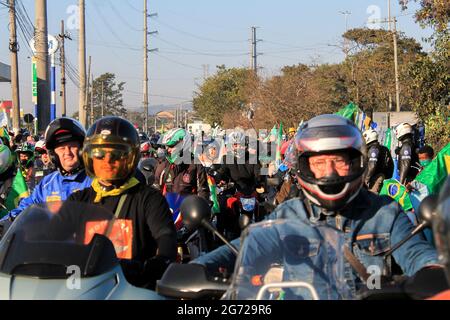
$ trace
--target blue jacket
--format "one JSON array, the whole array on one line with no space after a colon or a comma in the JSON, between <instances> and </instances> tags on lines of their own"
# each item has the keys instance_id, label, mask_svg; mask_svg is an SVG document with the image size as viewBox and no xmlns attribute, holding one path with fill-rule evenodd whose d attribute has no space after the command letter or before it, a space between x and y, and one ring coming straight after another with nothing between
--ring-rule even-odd
<instances>
[{"instance_id":1,"label":"blue jacket","mask_svg":"<svg viewBox=\"0 0 450 320\"><path fill-rule=\"evenodd\" d=\"M57 201L64 201L73 193L91 186L92 179L87 176L85 171L83 170L76 174L69 176L63 176L58 170L44 177L36 187L30 196L21 200L17 208L10 211L9 215L5 216L2 220L10 217L15 218L25 209L31 205L36 204Z\"/></svg>"},{"instance_id":2,"label":"blue jacket","mask_svg":"<svg viewBox=\"0 0 450 320\"><path fill-rule=\"evenodd\" d=\"M377 266L380 270L389 269L392 262L389 258L385 261L382 254L387 251L394 245L409 235L414 228L413 224L402 210L398 203L389 197L376 195L365 190L361 190L360 194L354 199L347 209L337 216L327 216L325 223L343 232L346 245L366 268L370 266ZM418 234L393 253L394 260L401 268L405 274L411 276L419 270L428 265L438 264L438 259L436 251L425 239L422 234ZM236 259L228 247L222 246L214 251L198 258L192 262L206 265L209 270L217 270L217 267L222 266L232 270ZM307 213L301 200L297 198L286 202L277 207L267 219L286 219L309 220ZM352 268L348 263L348 280L353 293L360 288L361 282L356 272ZM264 246L260 250L262 255L266 255L271 249ZM231 243L239 246L238 238ZM305 227L305 237L311 233Z\"/></svg>"}]
</instances>

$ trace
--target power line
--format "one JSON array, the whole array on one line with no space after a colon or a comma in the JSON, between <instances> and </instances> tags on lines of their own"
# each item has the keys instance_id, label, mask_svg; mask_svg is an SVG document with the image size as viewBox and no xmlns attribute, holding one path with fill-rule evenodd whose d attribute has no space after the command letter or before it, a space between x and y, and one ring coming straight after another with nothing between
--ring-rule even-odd
<instances>
[{"instance_id":1,"label":"power line","mask_svg":"<svg viewBox=\"0 0 450 320\"><path fill-rule=\"evenodd\" d=\"M184 31L183 31L168 24L158 19L155 19L154 21L166 27L182 34L190 36L197 39L207 41L219 43L243 43L248 41L246 40L219 40L205 37L197 35Z\"/></svg>"},{"instance_id":2,"label":"power line","mask_svg":"<svg viewBox=\"0 0 450 320\"><path fill-rule=\"evenodd\" d=\"M212 56L221 57L226 56L230 56L226 54L218 54L207 52L203 52L192 49L187 48L179 45L170 41L162 39L161 37L157 36L155 36L155 38L167 44L172 45L180 49L198 54L199 55ZM241 55L245 55L248 53L244 53L242 54L238 54Z\"/></svg>"},{"instance_id":3,"label":"power line","mask_svg":"<svg viewBox=\"0 0 450 320\"><path fill-rule=\"evenodd\" d=\"M122 40L117 34L114 30L115 28L112 27L102 13L96 2L97 1L94 1L92 2L97 13L103 21L104 23L108 28L111 33L119 42L125 46L130 47L132 46L128 44L123 41Z\"/></svg>"},{"instance_id":4,"label":"power line","mask_svg":"<svg viewBox=\"0 0 450 320\"><path fill-rule=\"evenodd\" d=\"M134 27L127 22L127 18L124 18L117 9L113 3L113 1L107 1L113 11L120 20L132 30L135 31L142 31L142 29L139 29Z\"/></svg>"},{"instance_id":5,"label":"power line","mask_svg":"<svg viewBox=\"0 0 450 320\"><path fill-rule=\"evenodd\" d=\"M197 67L180 62L166 57L155 52L152 53L170 62L180 65L190 68L198 70L203 70L202 68L198 67Z\"/></svg>"}]
</instances>

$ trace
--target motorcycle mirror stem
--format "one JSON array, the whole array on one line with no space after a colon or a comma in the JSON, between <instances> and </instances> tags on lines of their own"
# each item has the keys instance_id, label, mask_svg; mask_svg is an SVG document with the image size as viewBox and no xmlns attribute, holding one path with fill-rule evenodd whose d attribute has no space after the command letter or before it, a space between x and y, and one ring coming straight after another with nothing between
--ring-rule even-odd
<instances>
[{"instance_id":1,"label":"motorcycle mirror stem","mask_svg":"<svg viewBox=\"0 0 450 320\"><path fill-rule=\"evenodd\" d=\"M208 204L206 200L200 197L195 195L191 195L186 198L180 206L180 210L182 217L184 225L190 230L194 230L202 226L209 230L228 246L237 257L239 252L235 246L234 246L221 235L209 222L211 213L211 209Z\"/></svg>"},{"instance_id":2,"label":"motorcycle mirror stem","mask_svg":"<svg viewBox=\"0 0 450 320\"><path fill-rule=\"evenodd\" d=\"M385 253L384 257L385 259L410 239L417 234L425 229L425 228L430 226L433 220L435 214L434 213L438 203L438 195L430 195L425 198L421 203L419 207L419 214L421 218L422 222L405 238L394 246L388 251Z\"/></svg>"},{"instance_id":3,"label":"motorcycle mirror stem","mask_svg":"<svg viewBox=\"0 0 450 320\"><path fill-rule=\"evenodd\" d=\"M202 226L209 230L210 231L215 235L230 248L231 251L237 256L238 256L239 252L235 246L233 245L224 237L205 219L204 218L201 222Z\"/></svg>"}]
</instances>

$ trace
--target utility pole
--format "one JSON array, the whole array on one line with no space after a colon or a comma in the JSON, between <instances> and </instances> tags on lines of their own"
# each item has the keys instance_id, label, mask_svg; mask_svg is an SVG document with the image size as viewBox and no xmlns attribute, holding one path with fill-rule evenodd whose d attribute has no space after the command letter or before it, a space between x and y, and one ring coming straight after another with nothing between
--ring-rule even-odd
<instances>
[{"instance_id":1,"label":"utility pole","mask_svg":"<svg viewBox=\"0 0 450 320\"><path fill-rule=\"evenodd\" d=\"M35 0L35 22L36 26L35 39L36 56L37 62L36 61L37 79L37 103L35 112L37 119L38 132L44 131L50 121L50 85L48 57L48 41L47 18L47 0Z\"/></svg>"},{"instance_id":2,"label":"utility pole","mask_svg":"<svg viewBox=\"0 0 450 320\"><path fill-rule=\"evenodd\" d=\"M83 126L87 129L89 122L87 121L88 119L87 113L89 102L89 94L90 84L89 82L91 74L91 56L89 56L88 61L88 66L87 81L85 91L85 96L84 107L86 119L86 124Z\"/></svg>"},{"instance_id":3,"label":"utility pole","mask_svg":"<svg viewBox=\"0 0 450 320\"><path fill-rule=\"evenodd\" d=\"M396 19L394 16L393 23L393 27L394 25L393 32L394 52L395 75L396 95L396 111L400 113L400 92L399 83L398 62L398 55L397 40L396 23Z\"/></svg>"},{"instance_id":4,"label":"utility pole","mask_svg":"<svg viewBox=\"0 0 450 320\"><path fill-rule=\"evenodd\" d=\"M61 34L59 35L60 45L60 56L61 74L60 79L61 77L61 94L60 92L61 100L61 108L62 117L66 117L66 87L65 66L65 38L72 39L67 35L65 34L64 21L65 20L61 20Z\"/></svg>"},{"instance_id":5,"label":"utility pole","mask_svg":"<svg viewBox=\"0 0 450 320\"><path fill-rule=\"evenodd\" d=\"M149 103L148 95L149 90L148 77L148 53L151 52L157 51L157 49L148 50L148 35L157 34L158 31L148 32L148 17L158 16L156 13L152 14L148 14L147 0L144 0L144 59L143 92L143 100L144 116L144 120L143 131L148 134L148 125Z\"/></svg>"},{"instance_id":6,"label":"utility pole","mask_svg":"<svg viewBox=\"0 0 450 320\"><path fill-rule=\"evenodd\" d=\"M348 30L348 16L352 13L349 11L339 11L339 13L343 14L345 17L345 32L349 31ZM346 58L348 57L349 47L349 42L347 38L344 38L344 51Z\"/></svg>"},{"instance_id":7,"label":"utility pole","mask_svg":"<svg viewBox=\"0 0 450 320\"><path fill-rule=\"evenodd\" d=\"M400 113L400 85L399 81L398 60L398 53L397 32L396 24L397 20L396 17L392 18L390 18L390 0L389 3L389 8L388 6L389 17L386 21L386 18L379 21L383 23L388 23L389 31L393 35L394 57L395 79L396 93L396 111ZM390 95L389 96L389 101L392 101L392 99ZM393 28L391 31L391 23L393 23ZM388 103L391 104L390 102Z\"/></svg>"},{"instance_id":8,"label":"utility pole","mask_svg":"<svg viewBox=\"0 0 450 320\"><path fill-rule=\"evenodd\" d=\"M104 115L104 83L102 80L101 95L101 116L103 119Z\"/></svg>"},{"instance_id":9,"label":"utility pole","mask_svg":"<svg viewBox=\"0 0 450 320\"><path fill-rule=\"evenodd\" d=\"M12 90L13 110L13 115L12 119L13 131L17 134L20 128L20 97L19 84L18 61L18 47L16 29L16 19L15 4L15 0L9 0L10 31L10 36L9 49L11 53L11 86Z\"/></svg>"},{"instance_id":10,"label":"utility pole","mask_svg":"<svg viewBox=\"0 0 450 320\"><path fill-rule=\"evenodd\" d=\"M148 22L147 18L148 14L147 9L147 0L144 0L144 69L143 92L143 96L144 118L144 124L143 129L146 134L148 130L148 73Z\"/></svg>"},{"instance_id":11,"label":"utility pole","mask_svg":"<svg viewBox=\"0 0 450 320\"><path fill-rule=\"evenodd\" d=\"M388 0L388 30L391 31L391 2L392 1Z\"/></svg>"},{"instance_id":12,"label":"utility pole","mask_svg":"<svg viewBox=\"0 0 450 320\"><path fill-rule=\"evenodd\" d=\"M79 20L80 22L79 39L78 55L79 61L79 77L80 81L79 94L79 120L82 126L86 128L87 127L86 106L86 71L86 44L85 21L85 0L79 0Z\"/></svg>"},{"instance_id":13,"label":"utility pole","mask_svg":"<svg viewBox=\"0 0 450 320\"><path fill-rule=\"evenodd\" d=\"M91 127L94 123L94 87L94 77L92 73L91 76L91 84L90 99L91 97L90 106L90 125Z\"/></svg>"},{"instance_id":14,"label":"utility pole","mask_svg":"<svg viewBox=\"0 0 450 320\"><path fill-rule=\"evenodd\" d=\"M203 70L203 80L206 80L209 76L209 64L202 64Z\"/></svg>"},{"instance_id":15,"label":"utility pole","mask_svg":"<svg viewBox=\"0 0 450 320\"><path fill-rule=\"evenodd\" d=\"M257 55L258 57L257 50L257 44L258 40L256 38L256 27L251 27L252 38L251 47L251 67L256 77L257 75Z\"/></svg>"}]
</instances>

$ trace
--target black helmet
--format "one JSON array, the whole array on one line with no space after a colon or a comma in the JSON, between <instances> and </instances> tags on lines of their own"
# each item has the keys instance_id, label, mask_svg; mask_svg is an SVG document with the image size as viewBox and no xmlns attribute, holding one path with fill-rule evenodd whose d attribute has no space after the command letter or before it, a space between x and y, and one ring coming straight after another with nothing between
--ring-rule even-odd
<instances>
[{"instance_id":1,"label":"black helmet","mask_svg":"<svg viewBox=\"0 0 450 320\"><path fill-rule=\"evenodd\" d=\"M71 141L79 141L82 147L86 134L86 133L82 125L77 121L73 119L69 118L59 118L52 121L48 126L45 132L44 136L46 148L49 150L54 150L57 145L63 143Z\"/></svg>"},{"instance_id":2,"label":"black helmet","mask_svg":"<svg viewBox=\"0 0 450 320\"><path fill-rule=\"evenodd\" d=\"M102 152L102 148L110 148L116 150L120 153L121 159L127 159L126 163L119 174L109 180L114 181L125 181L133 175L135 171L140 158L140 141L138 133L134 126L128 121L119 117L113 116L108 116L96 121L88 130L82 153L82 157L85 164L88 175L95 177L93 166L93 157Z\"/></svg>"},{"instance_id":3,"label":"black helmet","mask_svg":"<svg viewBox=\"0 0 450 320\"><path fill-rule=\"evenodd\" d=\"M337 115L330 115L321 115L309 120L297 134L295 140L295 145L298 152L298 178L305 196L315 204L325 209L325 211L335 211L343 208L356 197L363 184L363 177L365 173L367 155L366 146L361 133L354 123L347 119ZM336 174L320 178L316 178L310 168L309 159L312 156L334 153L343 152L349 156L350 170L348 176L340 176Z\"/></svg>"},{"instance_id":4,"label":"black helmet","mask_svg":"<svg viewBox=\"0 0 450 320\"><path fill-rule=\"evenodd\" d=\"M83 168L83 164L81 159L79 159L80 165L76 168L70 172L66 172L61 165L59 158L56 154L54 150L58 145L67 142L74 141L78 141L81 149L86 135L86 133L82 125L76 120L70 118L66 118L58 118L52 121L47 127L44 135L45 145L47 149L50 160L63 175L68 175L73 174L79 171Z\"/></svg>"}]
</instances>

